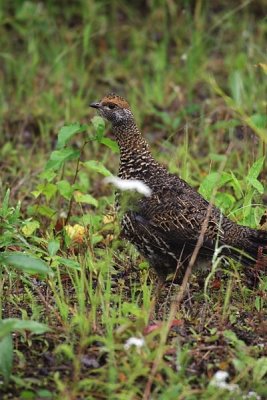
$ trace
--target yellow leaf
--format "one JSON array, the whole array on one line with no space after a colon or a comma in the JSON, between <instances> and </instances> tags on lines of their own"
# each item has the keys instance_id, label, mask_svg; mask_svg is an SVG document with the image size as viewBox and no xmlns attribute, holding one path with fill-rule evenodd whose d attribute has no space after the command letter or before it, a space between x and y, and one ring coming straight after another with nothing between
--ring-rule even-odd
<instances>
[{"instance_id":1,"label":"yellow leaf","mask_svg":"<svg viewBox=\"0 0 267 400\"><path fill-rule=\"evenodd\" d=\"M114 222L115 218L115 215L109 214L105 214L107 215L104 215L103 219L103 223L106 224L108 224Z\"/></svg>"},{"instance_id":2,"label":"yellow leaf","mask_svg":"<svg viewBox=\"0 0 267 400\"><path fill-rule=\"evenodd\" d=\"M267 64L263 63L260 63L256 65L258 66L263 70L266 75L267 73Z\"/></svg>"},{"instance_id":3,"label":"yellow leaf","mask_svg":"<svg viewBox=\"0 0 267 400\"><path fill-rule=\"evenodd\" d=\"M114 239L114 235L112 234L108 234L103 241L105 245L109 245Z\"/></svg>"},{"instance_id":4,"label":"yellow leaf","mask_svg":"<svg viewBox=\"0 0 267 400\"><path fill-rule=\"evenodd\" d=\"M83 242L86 231L85 227L78 224L73 225L75 226L67 225L65 226L65 230L67 234L72 241L76 243L81 243Z\"/></svg>"},{"instance_id":5,"label":"yellow leaf","mask_svg":"<svg viewBox=\"0 0 267 400\"><path fill-rule=\"evenodd\" d=\"M25 236L28 237L32 235L35 231L36 229L40 227L40 225L38 221L34 220L33 221L29 221L22 227L22 231Z\"/></svg>"}]
</instances>

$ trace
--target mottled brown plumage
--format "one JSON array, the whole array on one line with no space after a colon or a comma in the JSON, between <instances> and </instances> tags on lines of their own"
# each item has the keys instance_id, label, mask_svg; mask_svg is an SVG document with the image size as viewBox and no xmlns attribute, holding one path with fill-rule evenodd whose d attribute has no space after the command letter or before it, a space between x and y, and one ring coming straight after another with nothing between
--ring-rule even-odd
<instances>
[{"instance_id":1,"label":"mottled brown plumage","mask_svg":"<svg viewBox=\"0 0 267 400\"><path fill-rule=\"evenodd\" d=\"M118 176L123 179L139 179L149 186L152 191L151 196L140 199L134 209L129 204L129 210L124 215L121 222L123 236L130 241L149 262L159 275L164 279L170 272L176 272L176 280L181 281L198 239L204 221L206 217L209 204L201 195L176 175L171 174L152 157L147 143L140 133L127 101L113 93L104 97L100 102L91 104L105 118L112 123L112 128L120 149L120 164ZM267 231L261 231L238 225L223 215L218 208L212 206L205 235L197 259L197 265L207 265L213 254L216 246L221 248L220 254L240 261L245 267L254 266L260 252L267 248ZM260 261L261 269L266 268L266 260L263 254Z\"/></svg>"}]
</instances>

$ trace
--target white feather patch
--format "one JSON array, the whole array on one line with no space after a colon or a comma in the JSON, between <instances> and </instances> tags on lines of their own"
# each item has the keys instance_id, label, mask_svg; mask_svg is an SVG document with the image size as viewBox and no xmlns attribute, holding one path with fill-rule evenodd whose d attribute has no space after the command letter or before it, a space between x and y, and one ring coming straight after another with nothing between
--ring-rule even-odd
<instances>
[{"instance_id":1,"label":"white feather patch","mask_svg":"<svg viewBox=\"0 0 267 400\"><path fill-rule=\"evenodd\" d=\"M110 176L112 177L106 177L104 180L105 183L112 183L114 186L123 191L129 190L133 191L137 191L138 193L142 194L147 197L151 196L152 192L148 185L147 185L143 182L140 180L132 179L126 180L128 179L122 179L118 177L114 176Z\"/></svg>"}]
</instances>

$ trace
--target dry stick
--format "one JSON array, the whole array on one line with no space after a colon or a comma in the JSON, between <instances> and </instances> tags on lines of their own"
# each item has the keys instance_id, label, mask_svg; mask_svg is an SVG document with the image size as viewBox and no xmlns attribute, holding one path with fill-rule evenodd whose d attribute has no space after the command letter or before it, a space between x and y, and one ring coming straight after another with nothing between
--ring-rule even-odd
<instances>
[{"instance_id":1,"label":"dry stick","mask_svg":"<svg viewBox=\"0 0 267 400\"><path fill-rule=\"evenodd\" d=\"M77 161L76 166L75 174L73 180L72 185L74 185L76 181L78 175L80 163L81 161L81 156L84 149L84 148L88 142L89 141L85 141L81 147L80 156ZM74 199L73 193L72 195L69 203L69 207L67 216L64 224L67 225L68 222L71 215L72 208Z\"/></svg>"},{"instance_id":2,"label":"dry stick","mask_svg":"<svg viewBox=\"0 0 267 400\"><path fill-rule=\"evenodd\" d=\"M188 266L183 279L181 287L175 300L172 304L171 309L172 310L173 307L175 314L178 309L182 300L183 299L187 284L191 275L193 267L195 263L200 249L203 243L205 234L208 227L209 220L213 206L212 202L213 203L217 189L216 184L213 190L211 198L208 206L207 211L204 222L203 222L199 236ZM222 162L218 170L219 175L221 174L225 166L227 159L227 157L230 153L233 147L233 143L231 141L225 153L226 157Z\"/></svg>"},{"instance_id":3,"label":"dry stick","mask_svg":"<svg viewBox=\"0 0 267 400\"><path fill-rule=\"evenodd\" d=\"M71 198L69 203L69 207L68 212L66 219L65 224L66 226L68 222L71 215L72 207L74 199L74 197L72 193ZM76 181L79 170L80 161L80 157L77 161L75 174L74 177L72 185L74 185L74 184Z\"/></svg>"},{"instance_id":4,"label":"dry stick","mask_svg":"<svg viewBox=\"0 0 267 400\"><path fill-rule=\"evenodd\" d=\"M162 333L159 348L160 349L156 358L153 363L151 371L144 391L143 400L148 400L151 392L151 387L159 365L164 353L164 346L166 342L171 326L173 320L179 308L192 272L192 269L195 263L200 249L203 243L204 238L208 225L210 215L212 210L214 198L217 190L215 185L212 194L209 204L207 208L207 212L203 223L201 229L198 239L187 268L179 291L175 299L171 305L169 317L166 324L165 328ZM231 141L225 153L226 157L222 162L218 170L219 175L221 174L225 166L227 159L227 157L230 153L233 147L233 143Z\"/></svg>"}]
</instances>

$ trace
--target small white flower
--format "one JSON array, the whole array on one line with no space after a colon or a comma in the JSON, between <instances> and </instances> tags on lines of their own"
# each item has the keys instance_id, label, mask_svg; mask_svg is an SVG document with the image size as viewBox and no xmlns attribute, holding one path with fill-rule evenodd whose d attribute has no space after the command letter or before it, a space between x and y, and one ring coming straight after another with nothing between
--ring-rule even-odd
<instances>
[{"instance_id":1,"label":"small white flower","mask_svg":"<svg viewBox=\"0 0 267 400\"><path fill-rule=\"evenodd\" d=\"M140 348L144 346L145 342L144 338L132 337L128 339L124 345L124 349L127 350L132 346L134 346L138 348Z\"/></svg>"},{"instance_id":2,"label":"small white flower","mask_svg":"<svg viewBox=\"0 0 267 400\"><path fill-rule=\"evenodd\" d=\"M213 377L212 380L213 382L213 380L217 382L225 382L228 377L229 377L229 373L226 371L224 371L220 370L216 372Z\"/></svg>"},{"instance_id":3,"label":"small white flower","mask_svg":"<svg viewBox=\"0 0 267 400\"><path fill-rule=\"evenodd\" d=\"M218 388L225 389L229 391L238 391L240 390L238 385L236 384L230 384L226 382L226 380L229 376L229 373L225 371L220 371L220 370L215 373L210 382L210 385L214 386Z\"/></svg>"},{"instance_id":4,"label":"small white flower","mask_svg":"<svg viewBox=\"0 0 267 400\"><path fill-rule=\"evenodd\" d=\"M67 214L66 211L61 211L59 215L60 217L61 218L65 218L63 219L67 218Z\"/></svg>"},{"instance_id":5,"label":"small white flower","mask_svg":"<svg viewBox=\"0 0 267 400\"><path fill-rule=\"evenodd\" d=\"M261 400L261 398L257 393L253 391L249 391L247 395L243 396L243 399L245 400L249 399L254 400Z\"/></svg>"},{"instance_id":6,"label":"small white flower","mask_svg":"<svg viewBox=\"0 0 267 400\"><path fill-rule=\"evenodd\" d=\"M109 176L111 177L106 177L104 180L105 183L111 183L119 189L123 191L130 190L134 190L146 196L147 197L151 196L152 191L151 190L145 183L140 180L132 179L126 180L128 179L122 179L118 177L114 176Z\"/></svg>"}]
</instances>

